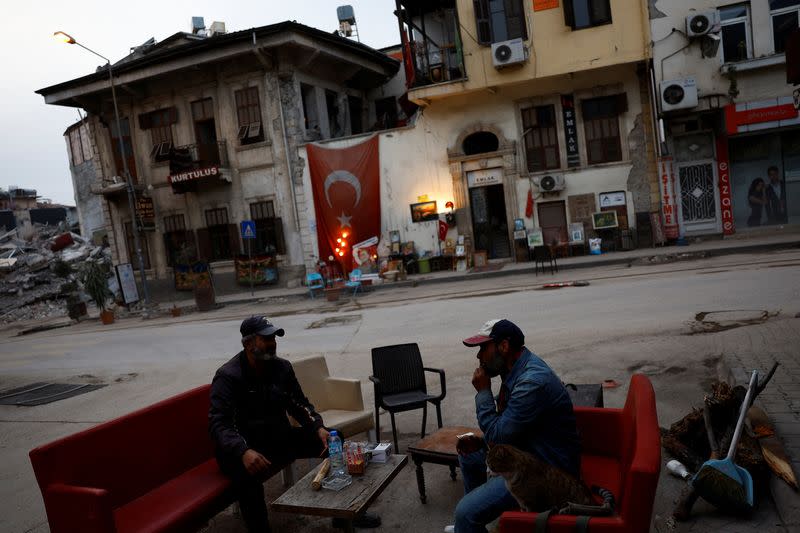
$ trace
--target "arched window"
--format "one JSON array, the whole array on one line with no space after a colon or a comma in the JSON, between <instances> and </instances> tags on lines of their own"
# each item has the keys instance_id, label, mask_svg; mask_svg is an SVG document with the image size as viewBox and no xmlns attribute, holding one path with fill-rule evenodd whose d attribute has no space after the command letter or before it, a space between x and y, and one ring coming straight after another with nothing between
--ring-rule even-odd
<instances>
[{"instance_id":1,"label":"arched window","mask_svg":"<svg viewBox=\"0 0 800 533\"><path fill-rule=\"evenodd\" d=\"M465 155L471 155L498 151L499 143L497 136L491 132L479 131L468 136L464 139L462 148Z\"/></svg>"}]
</instances>

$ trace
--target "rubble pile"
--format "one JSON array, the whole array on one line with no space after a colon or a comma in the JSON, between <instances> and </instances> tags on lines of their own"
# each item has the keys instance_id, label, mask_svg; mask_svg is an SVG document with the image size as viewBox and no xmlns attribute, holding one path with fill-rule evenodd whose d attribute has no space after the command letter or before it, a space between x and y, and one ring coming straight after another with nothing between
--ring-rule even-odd
<instances>
[{"instance_id":1,"label":"rubble pile","mask_svg":"<svg viewBox=\"0 0 800 533\"><path fill-rule=\"evenodd\" d=\"M5 324L19 320L41 319L67 315L67 299L75 301L87 301L77 276L82 264L89 260L111 264L110 249L97 246L76 234L64 231L60 226L35 225L30 239L21 239L16 230L0 233L0 323Z\"/></svg>"}]
</instances>

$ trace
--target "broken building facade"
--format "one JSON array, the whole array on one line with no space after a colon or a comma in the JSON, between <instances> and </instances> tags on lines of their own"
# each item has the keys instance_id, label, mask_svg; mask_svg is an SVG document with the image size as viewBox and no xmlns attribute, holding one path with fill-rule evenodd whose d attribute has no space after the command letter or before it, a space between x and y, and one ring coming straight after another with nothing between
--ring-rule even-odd
<instances>
[{"instance_id":1,"label":"broken building facade","mask_svg":"<svg viewBox=\"0 0 800 533\"><path fill-rule=\"evenodd\" d=\"M122 124L119 132L114 117L112 97L106 69L38 91L47 103L85 109L88 117L65 132L82 226L91 233L106 230L115 263L134 262L133 224L139 222L145 266L151 278L169 279L177 257L185 247L194 248L201 259L211 261L218 275L233 271L233 259L246 249L240 237L240 221L255 220L257 229L253 253L276 250L279 270L290 277L301 277L311 247L309 221L298 214L307 200L300 182L303 165L296 150L305 142L355 134L379 127L393 126L398 117L396 97L383 87L397 74L399 63L385 54L348 39L292 22L286 22L234 33L214 32L178 33L158 43L149 41L112 66ZM129 207L119 144L123 147L137 198L137 221Z\"/></svg>"}]
</instances>

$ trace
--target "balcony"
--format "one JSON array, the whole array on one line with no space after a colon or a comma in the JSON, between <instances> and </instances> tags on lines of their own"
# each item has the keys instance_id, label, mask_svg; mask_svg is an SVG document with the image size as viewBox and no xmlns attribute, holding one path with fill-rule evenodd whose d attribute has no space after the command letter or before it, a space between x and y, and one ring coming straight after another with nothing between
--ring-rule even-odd
<instances>
[{"instance_id":1,"label":"balcony","mask_svg":"<svg viewBox=\"0 0 800 533\"><path fill-rule=\"evenodd\" d=\"M409 88L418 88L462 79L466 77L464 65L458 16L454 0L398 0L399 10L395 12L401 27L401 39L406 70L407 84Z\"/></svg>"},{"instance_id":2,"label":"balcony","mask_svg":"<svg viewBox=\"0 0 800 533\"><path fill-rule=\"evenodd\" d=\"M228 168L229 164L226 143L225 139L210 143L197 143L170 148L167 159L170 163L170 174L212 167Z\"/></svg>"}]
</instances>

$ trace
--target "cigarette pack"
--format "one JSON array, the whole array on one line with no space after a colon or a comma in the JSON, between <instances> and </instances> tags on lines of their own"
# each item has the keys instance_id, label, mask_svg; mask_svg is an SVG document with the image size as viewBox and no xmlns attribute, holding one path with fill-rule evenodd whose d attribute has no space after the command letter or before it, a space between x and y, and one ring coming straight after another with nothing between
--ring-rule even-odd
<instances>
[{"instance_id":1,"label":"cigarette pack","mask_svg":"<svg viewBox=\"0 0 800 533\"><path fill-rule=\"evenodd\" d=\"M392 444L388 442L383 443L378 443L372 451L371 457L370 461L377 463L385 463L388 457L391 453Z\"/></svg>"}]
</instances>

